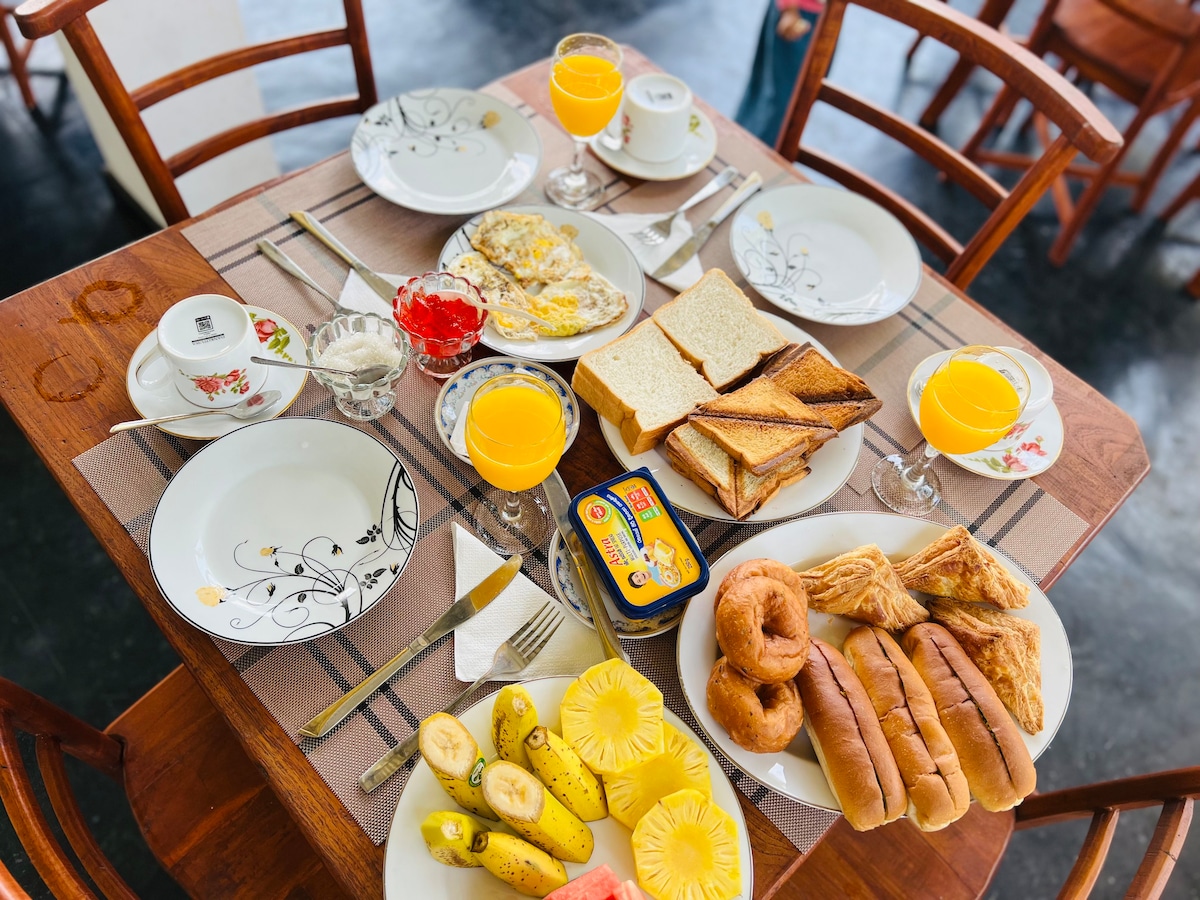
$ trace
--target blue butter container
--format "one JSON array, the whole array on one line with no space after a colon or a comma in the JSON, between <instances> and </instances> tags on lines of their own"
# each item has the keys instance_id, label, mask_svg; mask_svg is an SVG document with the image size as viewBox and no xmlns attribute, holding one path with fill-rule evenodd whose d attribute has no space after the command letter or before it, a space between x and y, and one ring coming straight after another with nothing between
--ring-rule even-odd
<instances>
[{"instance_id":1,"label":"blue butter container","mask_svg":"<svg viewBox=\"0 0 1200 900\"><path fill-rule=\"evenodd\" d=\"M703 590L709 582L709 568L703 553L648 469L640 467L574 496L568 515L598 575L617 607L629 618L647 618L679 604Z\"/></svg>"}]
</instances>

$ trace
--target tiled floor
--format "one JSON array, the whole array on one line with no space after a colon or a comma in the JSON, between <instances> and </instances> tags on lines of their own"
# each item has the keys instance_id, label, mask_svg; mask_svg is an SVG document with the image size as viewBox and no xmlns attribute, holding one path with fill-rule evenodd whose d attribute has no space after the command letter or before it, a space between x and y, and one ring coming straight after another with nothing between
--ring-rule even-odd
<instances>
[{"instance_id":1,"label":"tiled floor","mask_svg":"<svg viewBox=\"0 0 1200 900\"><path fill-rule=\"evenodd\" d=\"M1029 216L971 288L973 296L1131 414L1141 427L1154 467L1148 479L1050 593L1070 636L1075 664L1073 697L1062 731L1039 763L1039 787L1052 788L1200 762L1200 658L1194 650L1200 622L1200 573L1197 460L1200 439L1200 309L1180 288L1200 262L1200 203L1168 226L1128 213L1126 192L1111 191L1066 267L1056 270L1044 260L1056 223L1045 207ZM95 724L107 722L176 664L173 654L10 420L0 414L0 671ZM763 0L623 0L608 4L459 0L413 5L366 0L380 95L432 84L477 85L549 53L557 36L574 30L599 30L635 45L727 114L735 108L749 64ZM39 79L36 88L50 120L37 125L25 112L9 80L0 81L0 297L10 294L142 235L146 226L114 202L100 175L100 161L75 102L50 79ZM911 116L947 68L947 54L926 45L907 74L901 64L908 36L863 17L850 18L835 72L855 88ZM945 186L907 154L822 121L826 145L914 198L953 229L975 222L973 200ZM1066 873L1082 831L1068 827L1058 832L1017 835L990 894L1018 898L1050 896ZM83 795L96 831L139 893L150 898L174 896L173 887L149 860L113 786L103 785ZM1153 818L1128 816L1096 896L1121 896L1153 825ZM280 155L290 169L344 148L352 126L341 122L280 144ZM992 86L983 80L951 110L942 132L958 141L970 130ZM1167 897L1200 897L1199 837L1185 849ZM278 33L282 0L243 3L251 35ZM1186 155L1176 163L1151 208L1159 208L1195 173L1200 161ZM281 106L304 82L297 74L273 73L263 83L268 105ZM0 823L0 857L21 875L29 872L8 825ZM286 4L288 30L322 3ZM1161 125L1140 146L1131 165L1143 165ZM1104 110L1122 122L1127 111L1100 95ZM1040 4L1028 0L1018 6L1018 26ZM320 84L328 73L319 65L302 74Z\"/></svg>"}]
</instances>

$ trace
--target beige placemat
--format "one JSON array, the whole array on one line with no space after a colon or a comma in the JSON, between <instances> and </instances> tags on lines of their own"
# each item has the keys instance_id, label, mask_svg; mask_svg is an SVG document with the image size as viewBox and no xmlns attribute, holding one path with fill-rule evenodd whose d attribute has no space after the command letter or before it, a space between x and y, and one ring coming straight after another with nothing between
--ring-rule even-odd
<instances>
[{"instance_id":1,"label":"beige placemat","mask_svg":"<svg viewBox=\"0 0 1200 900\"><path fill-rule=\"evenodd\" d=\"M444 639L323 740L298 739L297 728L419 634L453 600L451 521L464 522L463 511L477 497L480 482L473 469L448 453L432 429L438 385L411 366L401 387L398 408L379 421L359 426L387 443L406 466L417 489L423 520L412 562L387 596L348 627L297 647L251 648L217 640L217 645L376 844L383 842L412 764L370 796L358 790L357 776L460 688L454 678L451 638ZM259 237L271 237L332 293L340 291L346 268L287 219L288 210L306 209L318 216L371 266L387 272L421 272L435 264L442 245L463 219L421 215L380 200L359 182L345 153L251 199L185 229L184 235L247 302L264 307L309 330L329 313L326 302L267 262L253 248ZM849 484L814 512L882 509L870 489L869 470L881 455L913 446L921 439L903 400L904 383L917 362L937 350L973 343L1008 342L1010 336L930 279L909 308L877 325L841 329L804 324L848 367L866 376L886 406L869 424L863 453ZM1032 481L1000 482L972 476L940 461L947 497L934 519L966 524L978 538L1000 548L1036 579L1044 577L1086 530L1086 524ZM155 504L172 475L200 445L152 430L115 435L75 459L76 466L144 551ZM745 777L709 743L731 778L803 853L812 847L836 816L784 798ZM660 686L670 708L699 732L682 696L675 665L674 634L626 644L636 666ZM647 184L634 189L605 169L611 187L608 210L671 209L696 186ZM768 526L716 522L685 515L710 561ZM757 167L770 185L795 177L748 140L723 149L710 168L714 173L731 161L745 173ZM560 131L503 87L487 88L531 118L546 147L541 173L570 156L570 143ZM312 381L287 414L339 418L327 394ZM704 248L703 262L736 273L723 230ZM546 590L552 588L544 549L531 555L524 571ZM652 284L646 304L652 310L670 295ZM540 187L534 186L518 202L541 202Z\"/></svg>"}]
</instances>

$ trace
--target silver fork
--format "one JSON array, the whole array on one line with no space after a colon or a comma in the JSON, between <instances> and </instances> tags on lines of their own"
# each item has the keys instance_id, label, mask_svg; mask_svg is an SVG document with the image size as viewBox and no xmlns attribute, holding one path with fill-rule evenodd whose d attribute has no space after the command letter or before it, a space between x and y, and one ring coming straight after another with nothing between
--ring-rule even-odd
<instances>
[{"instance_id":1,"label":"silver fork","mask_svg":"<svg viewBox=\"0 0 1200 900\"><path fill-rule=\"evenodd\" d=\"M562 622L563 614L556 604L549 600L496 651L491 668L450 702L440 711L453 715L467 698L481 685L500 676L518 673L528 666L546 646ZM365 772L359 779L360 787L366 792L371 792L394 773L419 750L419 729L397 746L390 750Z\"/></svg>"},{"instance_id":2,"label":"silver fork","mask_svg":"<svg viewBox=\"0 0 1200 900\"><path fill-rule=\"evenodd\" d=\"M738 173L736 167L728 166L677 209L662 219L654 222L639 231L632 233L632 237L649 246L656 246L664 242L670 235L674 219L679 215L711 196L734 180Z\"/></svg>"}]
</instances>

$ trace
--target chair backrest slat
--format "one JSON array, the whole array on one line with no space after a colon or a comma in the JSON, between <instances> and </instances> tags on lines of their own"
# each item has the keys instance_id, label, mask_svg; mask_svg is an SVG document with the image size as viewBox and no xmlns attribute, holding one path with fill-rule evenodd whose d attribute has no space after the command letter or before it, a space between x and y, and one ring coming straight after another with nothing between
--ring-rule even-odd
<instances>
[{"instance_id":1,"label":"chair backrest slat","mask_svg":"<svg viewBox=\"0 0 1200 900\"><path fill-rule=\"evenodd\" d=\"M1164 805L1148 848L1130 886L1127 897L1136 900L1151 900L1160 896L1165 888L1185 840L1192 819L1194 799L1188 798L1167 801Z\"/></svg>"},{"instance_id":2,"label":"chair backrest slat","mask_svg":"<svg viewBox=\"0 0 1200 900\"><path fill-rule=\"evenodd\" d=\"M1106 809L1097 812L1093 817L1089 830L1075 862L1058 896L1059 900L1077 900L1088 897L1098 878L1109 850L1119 817L1119 811L1114 809Z\"/></svg>"}]
</instances>

